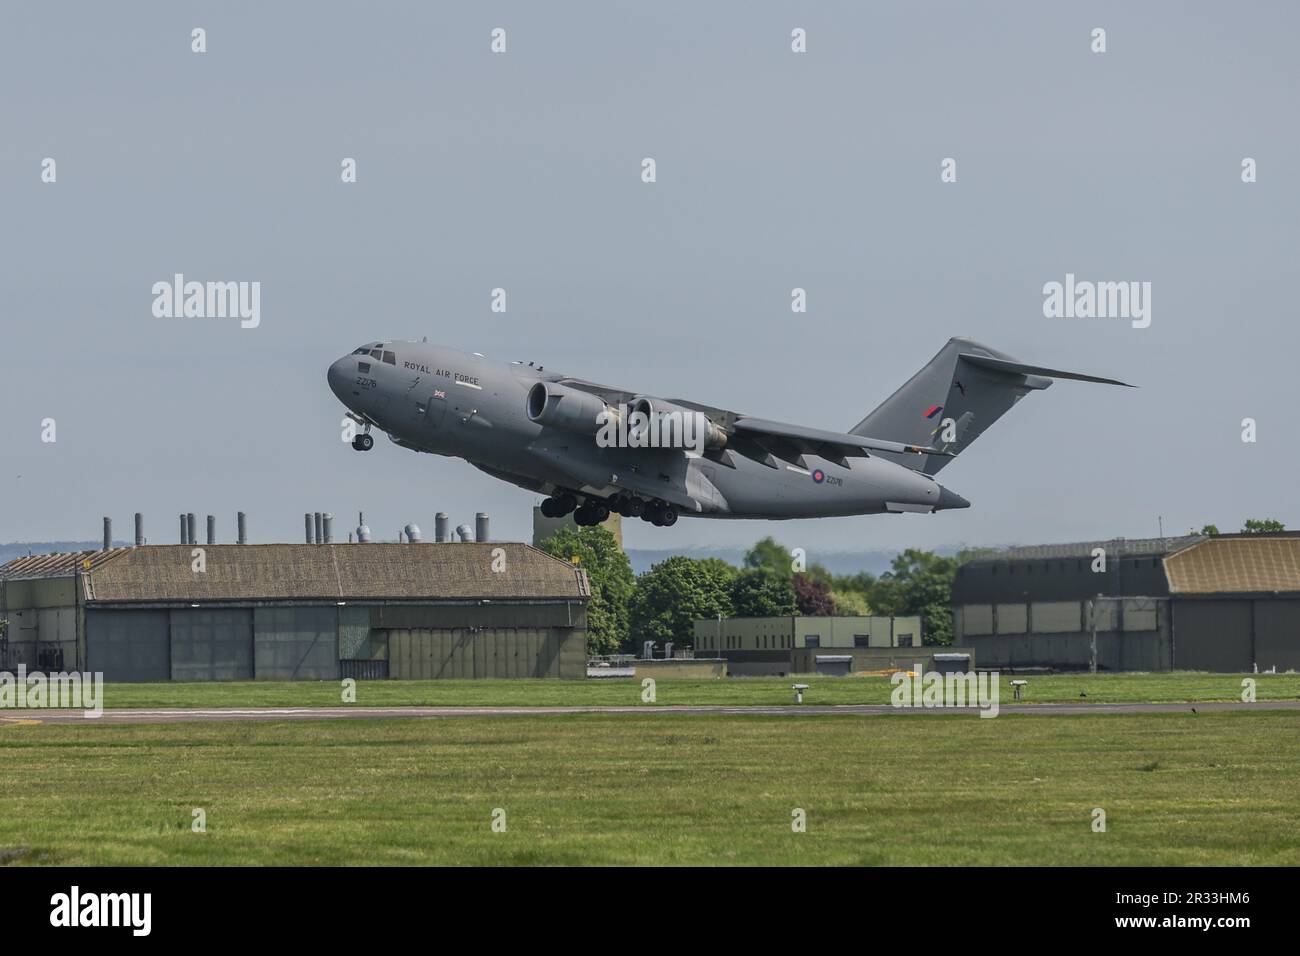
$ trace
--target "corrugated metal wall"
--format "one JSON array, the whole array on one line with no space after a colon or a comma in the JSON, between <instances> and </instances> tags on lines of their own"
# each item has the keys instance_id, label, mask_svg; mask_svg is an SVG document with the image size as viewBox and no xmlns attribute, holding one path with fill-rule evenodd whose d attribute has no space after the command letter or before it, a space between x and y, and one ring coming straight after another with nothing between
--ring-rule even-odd
<instances>
[{"instance_id":1,"label":"corrugated metal wall","mask_svg":"<svg viewBox=\"0 0 1300 956\"><path fill-rule=\"evenodd\" d=\"M255 608L253 618L254 658L254 674L258 680L334 680L339 678L338 609L334 607L293 606Z\"/></svg>"},{"instance_id":2,"label":"corrugated metal wall","mask_svg":"<svg viewBox=\"0 0 1300 956\"><path fill-rule=\"evenodd\" d=\"M1300 599L1257 600L1255 610L1256 660L1261 671L1276 667L1280 671L1288 669L1300 669Z\"/></svg>"},{"instance_id":3,"label":"corrugated metal wall","mask_svg":"<svg viewBox=\"0 0 1300 956\"><path fill-rule=\"evenodd\" d=\"M397 679L548 678L585 678L585 633L552 628L493 628L474 631L467 629L400 628L388 630L378 639L387 641L390 676Z\"/></svg>"},{"instance_id":4,"label":"corrugated metal wall","mask_svg":"<svg viewBox=\"0 0 1300 956\"><path fill-rule=\"evenodd\" d=\"M378 651L386 651L386 644L377 643L378 647L372 646L371 635L371 610L367 607L346 606L338 609L338 625L339 659L344 660L366 660L385 659Z\"/></svg>"},{"instance_id":5,"label":"corrugated metal wall","mask_svg":"<svg viewBox=\"0 0 1300 956\"><path fill-rule=\"evenodd\" d=\"M1251 602L1247 600L1195 600L1177 599L1174 612L1175 667L1182 670L1201 670L1223 672L1246 672L1252 669L1250 633L1251 623Z\"/></svg>"},{"instance_id":6,"label":"corrugated metal wall","mask_svg":"<svg viewBox=\"0 0 1300 956\"><path fill-rule=\"evenodd\" d=\"M170 612L172 679L177 681L248 680L253 677L253 614L251 608L223 609L199 609L176 609Z\"/></svg>"},{"instance_id":7,"label":"corrugated metal wall","mask_svg":"<svg viewBox=\"0 0 1300 956\"><path fill-rule=\"evenodd\" d=\"M103 672L105 682L142 682L165 681L170 679L169 656L169 612L165 610L110 610L88 609L85 614L87 670L91 672Z\"/></svg>"}]
</instances>

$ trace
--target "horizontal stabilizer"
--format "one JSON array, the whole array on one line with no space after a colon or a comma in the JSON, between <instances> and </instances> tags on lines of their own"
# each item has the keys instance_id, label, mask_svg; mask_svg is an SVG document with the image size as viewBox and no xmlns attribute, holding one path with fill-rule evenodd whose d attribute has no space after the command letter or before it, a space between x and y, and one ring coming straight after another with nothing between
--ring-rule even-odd
<instances>
[{"instance_id":1,"label":"horizontal stabilizer","mask_svg":"<svg viewBox=\"0 0 1300 956\"><path fill-rule=\"evenodd\" d=\"M959 358L971 364L1010 374L1037 375L1045 377L1115 385L1126 387L1137 387L1118 380L1037 366L986 356L962 352Z\"/></svg>"}]
</instances>

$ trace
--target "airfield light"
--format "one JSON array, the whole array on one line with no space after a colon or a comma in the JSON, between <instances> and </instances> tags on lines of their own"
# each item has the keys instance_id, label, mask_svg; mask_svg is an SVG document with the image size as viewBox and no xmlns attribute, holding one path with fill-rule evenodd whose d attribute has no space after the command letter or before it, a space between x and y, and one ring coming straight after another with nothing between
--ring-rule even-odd
<instances>
[{"instance_id":1,"label":"airfield light","mask_svg":"<svg viewBox=\"0 0 1300 956\"><path fill-rule=\"evenodd\" d=\"M1023 679L1017 679L1011 681L1014 693L1014 699L1019 701L1022 697L1022 689L1027 686L1028 681Z\"/></svg>"},{"instance_id":2,"label":"airfield light","mask_svg":"<svg viewBox=\"0 0 1300 956\"><path fill-rule=\"evenodd\" d=\"M792 687L796 694L796 703L801 704L803 703L803 692L809 689L809 685L800 683L792 684Z\"/></svg>"}]
</instances>

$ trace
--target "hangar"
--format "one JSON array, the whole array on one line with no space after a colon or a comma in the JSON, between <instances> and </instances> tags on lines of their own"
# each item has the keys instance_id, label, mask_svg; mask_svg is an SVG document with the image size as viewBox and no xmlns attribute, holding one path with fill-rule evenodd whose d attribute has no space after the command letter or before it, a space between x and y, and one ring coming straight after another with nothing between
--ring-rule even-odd
<instances>
[{"instance_id":1,"label":"hangar","mask_svg":"<svg viewBox=\"0 0 1300 956\"><path fill-rule=\"evenodd\" d=\"M0 566L0 618L9 622L0 646L0 668L102 670L105 681L333 680L345 677L438 678L583 678L586 659L586 610L590 594L585 572L525 544L494 543L142 546L19 558Z\"/></svg>"},{"instance_id":2,"label":"hangar","mask_svg":"<svg viewBox=\"0 0 1300 956\"><path fill-rule=\"evenodd\" d=\"M963 563L953 582L954 641L975 648L983 666L1089 668L1095 655L1098 670L1192 670L1239 672L1300 669L1300 534L1286 532L1090 542L1014 548Z\"/></svg>"},{"instance_id":3,"label":"hangar","mask_svg":"<svg viewBox=\"0 0 1300 956\"><path fill-rule=\"evenodd\" d=\"M856 616L797 616L705 618L693 622L694 653L699 657L713 656L727 661L727 672L733 676L777 676L795 673L847 673L911 666L918 661L932 663L934 648L911 650L922 646L922 623L920 617ZM969 664L968 648L942 648L953 652L965 652Z\"/></svg>"}]
</instances>

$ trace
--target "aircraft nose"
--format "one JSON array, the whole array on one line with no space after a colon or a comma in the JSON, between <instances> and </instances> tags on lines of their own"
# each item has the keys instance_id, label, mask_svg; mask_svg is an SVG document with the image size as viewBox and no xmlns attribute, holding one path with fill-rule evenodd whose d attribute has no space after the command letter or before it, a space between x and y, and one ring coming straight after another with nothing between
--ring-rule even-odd
<instances>
[{"instance_id":1,"label":"aircraft nose","mask_svg":"<svg viewBox=\"0 0 1300 956\"><path fill-rule=\"evenodd\" d=\"M970 502L944 486L940 486L940 492L938 501L935 506L935 511L954 509L966 508L970 507Z\"/></svg>"},{"instance_id":2,"label":"aircraft nose","mask_svg":"<svg viewBox=\"0 0 1300 956\"><path fill-rule=\"evenodd\" d=\"M331 389L340 400L344 399L344 391L347 380L347 372L344 367L349 357L337 359L327 370L327 381Z\"/></svg>"}]
</instances>

